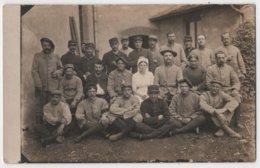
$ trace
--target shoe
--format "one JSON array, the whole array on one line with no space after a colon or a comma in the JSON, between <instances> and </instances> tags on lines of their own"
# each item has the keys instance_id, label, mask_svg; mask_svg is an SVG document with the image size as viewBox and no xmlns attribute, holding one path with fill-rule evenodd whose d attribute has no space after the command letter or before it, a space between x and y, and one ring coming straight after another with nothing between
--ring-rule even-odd
<instances>
[{"instance_id":1,"label":"shoe","mask_svg":"<svg viewBox=\"0 0 260 168\"><path fill-rule=\"evenodd\" d=\"M220 128L217 132L216 131L214 135L217 137L221 137L224 136L224 131L221 129Z\"/></svg>"},{"instance_id":2,"label":"shoe","mask_svg":"<svg viewBox=\"0 0 260 168\"><path fill-rule=\"evenodd\" d=\"M238 133L233 133L229 135L231 136L229 137L236 138L242 138L242 136Z\"/></svg>"},{"instance_id":3,"label":"shoe","mask_svg":"<svg viewBox=\"0 0 260 168\"><path fill-rule=\"evenodd\" d=\"M59 143L63 143L65 139L64 136L58 136L56 139L57 142Z\"/></svg>"},{"instance_id":4,"label":"shoe","mask_svg":"<svg viewBox=\"0 0 260 168\"><path fill-rule=\"evenodd\" d=\"M78 137L74 139L74 143L79 143L81 140L82 139Z\"/></svg>"},{"instance_id":5,"label":"shoe","mask_svg":"<svg viewBox=\"0 0 260 168\"><path fill-rule=\"evenodd\" d=\"M116 141L122 138L123 136L123 134L122 133L119 133L109 136L109 140L112 141Z\"/></svg>"}]
</instances>

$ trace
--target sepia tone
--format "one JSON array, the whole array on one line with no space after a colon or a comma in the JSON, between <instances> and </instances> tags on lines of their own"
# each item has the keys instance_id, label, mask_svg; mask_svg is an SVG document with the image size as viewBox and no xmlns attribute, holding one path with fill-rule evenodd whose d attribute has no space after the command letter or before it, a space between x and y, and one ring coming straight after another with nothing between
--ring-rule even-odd
<instances>
[{"instance_id":1,"label":"sepia tone","mask_svg":"<svg viewBox=\"0 0 260 168\"><path fill-rule=\"evenodd\" d=\"M214 137L209 129L201 130L199 134L190 133L157 139L152 139L140 141L128 137L116 142L111 142L98 135L90 136L80 143L74 145L73 138L77 135L73 135L60 144L53 144L49 145L45 148L41 147L36 137L32 128L35 123L35 109L34 84L31 72L34 54L41 51L40 38L47 37L53 40L55 44L55 53L60 56L67 52L67 46L68 40L72 39L70 23L70 17L74 18L75 31L78 42L93 42L96 47L96 54L101 60L105 52L110 51L109 38L127 36L131 39L129 46L133 48L133 39L135 35L143 35L144 39L143 47L148 48L148 35L152 34L158 36L158 47L167 43L166 33L171 31L175 32L177 42L183 44L184 35L190 35L193 39L193 46L197 47L197 36L201 34L206 35L207 43L207 48L214 49L221 45L221 34L224 32L230 32L232 36L236 36L236 31L240 25L248 21L255 24L255 5L82 5L36 5L26 6L21 6L21 131L21 162L37 162L35 163L56 162L60 163L81 162L85 163L94 162L254 162L256 158L256 142L255 129L256 121L255 114L256 110L255 97L250 100L244 100L241 105L242 110L241 119L243 127L240 131L244 139L233 139L227 136L223 137ZM81 50L78 55L82 55Z\"/></svg>"}]
</instances>

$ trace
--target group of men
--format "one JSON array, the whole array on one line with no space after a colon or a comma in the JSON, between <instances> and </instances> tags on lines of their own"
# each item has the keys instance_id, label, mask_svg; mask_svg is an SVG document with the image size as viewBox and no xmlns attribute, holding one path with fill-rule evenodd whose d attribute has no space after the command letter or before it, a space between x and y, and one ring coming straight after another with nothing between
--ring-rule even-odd
<instances>
[{"instance_id":1,"label":"group of men","mask_svg":"<svg viewBox=\"0 0 260 168\"><path fill-rule=\"evenodd\" d=\"M239 93L240 83L244 78L246 73L244 62L239 49L231 44L231 35L225 32L220 36L223 44L214 51L206 47L206 35L197 35L198 48L192 48L192 36L185 36L184 40L185 50L180 44L176 43L176 37L174 32L168 32L167 37L168 43L159 49L157 45L158 37L154 35L149 35L149 49L143 48L143 37L139 35L134 37L134 50L129 47L129 39L125 36L121 38L122 49L119 49L119 39L115 37L108 40L112 51L105 53L101 61L95 54L96 49L94 43L82 43L81 48L84 56L80 57L76 54L77 42L70 40L68 44L69 51L60 58L54 53L55 45L49 38L41 38L42 51L35 54L32 67L32 74L35 85L35 93L38 101L37 108L36 131L41 138L41 142L44 146L53 141L62 142L65 136L74 129L80 129L82 133L73 140L77 143L91 134L100 133L112 141L116 141L127 135L134 138L143 139L162 137L197 130L200 125L207 123L210 119L218 129L215 135L222 136L226 133L232 137L241 138L240 134L234 131L230 126L233 117L236 122L241 101ZM138 71L137 62L140 57L146 57L149 61L149 69L154 75L154 84L148 87L148 98L141 102L132 92L132 75Z\"/></svg>"}]
</instances>

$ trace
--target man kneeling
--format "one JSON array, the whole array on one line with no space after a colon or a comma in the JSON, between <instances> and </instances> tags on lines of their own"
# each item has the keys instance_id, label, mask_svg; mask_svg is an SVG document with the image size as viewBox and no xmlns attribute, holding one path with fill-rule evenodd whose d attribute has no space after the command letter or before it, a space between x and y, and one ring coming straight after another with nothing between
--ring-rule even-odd
<instances>
[{"instance_id":1,"label":"man kneeling","mask_svg":"<svg viewBox=\"0 0 260 168\"><path fill-rule=\"evenodd\" d=\"M159 98L159 86L157 85L150 85L152 86L148 86L148 92L149 98L144 100L141 105L140 110L143 117L143 123L137 123L135 129L135 131L130 133L130 136L134 138L142 139L157 138L161 137L167 134L173 127L174 126L169 119L170 119L170 115L167 102L163 99Z\"/></svg>"},{"instance_id":2,"label":"man kneeling","mask_svg":"<svg viewBox=\"0 0 260 168\"><path fill-rule=\"evenodd\" d=\"M132 87L129 85L123 85L122 88L122 96L116 98L116 100L111 104L110 111L107 115L112 127L120 130L120 132L109 136L110 141L115 141L120 139L121 138L126 134L127 134L132 130L133 130L136 124L137 123L142 122L142 117L140 113L140 103L139 99L132 94Z\"/></svg>"},{"instance_id":3,"label":"man kneeling","mask_svg":"<svg viewBox=\"0 0 260 168\"><path fill-rule=\"evenodd\" d=\"M103 120L101 122L102 114L108 111L108 103L102 98L95 97L97 93L97 89L96 85L94 85L90 84L87 88L86 92L87 96L87 98L81 101L78 106L76 112L76 118L79 126L82 131L83 129L83 133L74 140L75 143L77 143L83 139L84 138L92 134L97 133L103 131L104 127L102 124L106 125L104 124Z\"/></svg>"},{"instance_id":4,"label":"man kneeling","mask_svg":"<svg viewBox=\"0 0 260 168\"><path fill-rule=\"evenodd\" d=\"M44 147L51 142L55 141L55 140L60 143L64 140L64 135L68 135L67 134L71 128L71 113L69 108L67 104L62 102L61 101L61 91L57 90L51 92L51 99L49 103L44 106L43 111L43 124L40 124L36 125L36 131L39 135L41 139L42 146Z\"/></svg>"},{"instance_id":5,"label":"man kneeling","mask_svg":"<svg viewBox=\"0 0 260 168\"><path fill-rule=\"evenodd\" d=\"M175 134L182 133L193 130L197 127L206 122L206 118L202 113L200 110L199 103L200 97L195 93L190 91L191 87L192 89L192 85L187 79L183 79L177 82L181 92L178 95L174 96L169 107L169 110L172 115L172 122L182 128L180 128L174 129L174 130L169 133L171 134Z\"/></svg>"}]
</instances>

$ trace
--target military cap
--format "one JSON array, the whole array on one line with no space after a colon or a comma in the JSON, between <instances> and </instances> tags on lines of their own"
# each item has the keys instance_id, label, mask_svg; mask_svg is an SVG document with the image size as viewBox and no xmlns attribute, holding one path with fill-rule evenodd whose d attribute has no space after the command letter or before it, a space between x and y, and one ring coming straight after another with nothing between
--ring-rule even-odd
<instances>
[{"instance_id":1,"label":"military cap","mask_svg":"<svg viewBox=\"0 0 260 168\"><path fill-rule=\"evenodd\" d=\"M97 90L97 86L95 84L91 83L92 84L88 84L87 87L86 91L90 91L88 90L93 89Z\"/></svg>"},{"instance_id":2,"label":"military cap","mask_svg":"<svg viewBox=\"0 0 260 168\"><path fill-rule=\"evenodd\" d=\"M68 42L68 46L75 45L77 44L77 42L73 40L69 40Z\"/></svg>"},{"instance_id":3,"label":"military cap","mask_svg":"<svg viewBox=\"0 0 260 168\"><path fill-rule=\"evenodd\" d=\"M117 64L119 60L121 60L126 64L128 64L128 61L123 57L119 57L115 60Z\"/></svg>"},{"instance_id":4,"label":"military cap","mask_svg":"<svg viewBox=\"0 0 260 168\"><path fill-rule=\"evenodd\" d=\"M223 83L220 81L216 79L213 79L210 83L210 84L214 84L215 83L221 85L219 86L223 86Z\"/></svg>"},{"instance_id":5,"label":"military cap","mask_svg":"<svg viewBox=\"0 0 260 168\"><path fill-rule=\"evenodd\" d=\"M40 39L41 43L46 42L50 43L53 50L55 47L55 46L52 40L51 40L48 38L44 37Z\"/></svg>"},{"instance_id":6,"label":"military cap","mask_svg":"<svg viewBox=\"0 0 260 168\"><path fill-rule=\"evenodd\" d=\"M65 71L66 69L70 68L74 69L74 65L72 64L68 64L64 65L64 67Z\"/></svg>"},{"instance_id":7,"label":"military cap","mask_svg":"<svg viewBox=\"0 0 260 168\"><path fill-rule=\"evenodd\" d=\"M191 58L196 58L198 60L199 59L197 54L194 52L195 53L190 53L188 56L188 60L189 62Z\"/></svg>"},{"instance_id":8,"label":"military cap","mask_svg":"<svg viewBox=\"0 0 260 168\"><path fill-rule=\"evenodd\" d=\"M148 87L148 94L155 93L159 93L160 91L159 90L159 86L157 85L151 85L149 86Z\"/></svg>"},{"instance_id":9,"label":"military cap","mask_svg":"<svg viewBox=\"0 0 260 168\"><path fill-rule=\"evenodd\" d=\"M141 35L137 35L133 37L134 42L137 41L143 41L143 39Z\"/></svg>"},{"instance_id":10,"label":"military cap","mask_svg":"<svg viewBox=\"0 0 260 168\"><path fill-rule=\"evenodd\" d=\"M52 96L57 95L61 96L62 94L63 93L59 90L54 90L50 92L52 93L51 94Z\"/></svg>"},{"instance_id":11,"label":"military cap","mask_svg":"<svg viewBox=\"0 0 260 168\"><path fill-rule=\"evenodd\" d=\"M90 42L86 42L88 43L82 43L85 44L85 47L90 47L94 49L95 49L95 44Z\"/></svg>"},{"instance_id":12,"label":"military cap","mask_svg":"<svg viewBox=\"0 0 260 168\"><path fill-rule=\"evenodd\" d=\"M110 38L109 41L110 44L119 43L119 41L117 37L112 37L114 38Z\"/></svg>"},{"instance_id":13,"label":"military cap","mask_svg":"<svg viewBox=\"0 0 260 168\"><path fill-rule=\"evenodd\" d=\"M103 62L99 59L94 63L97 64L103 65Z\"/></svg>"},{"instance_id":14,"label":"military cap","mask_svg":"<svg viewBox=\"0 0 260 168\"><path fill-rule=\"evenodd\" d=\"M184 37L184 42L191 41L192 41L192 36L188 35L187 35L185 36Z\"/></svg>"},{"instance_id":15,"label":"military cap","mask_svg":"<svg viewBox=\"0 0 260 168\"><path fill-rule=\"evenodd\" d=\"M121 41L125 40L129 40L129 37L127 36L122 36L121 39Z\"/></svg>"},{"instance_id":16,"label":"military cap","mask_svg":"<svg viewBox=\"0 0 260 168\"><path fill-rule=\"evenodd\" d=\"M175 58L177 55L177 53L176 52L169 49L164 50L160 51L161 55L165 56L163 55L167 52L173 53L172 54Z\"/></svg>"},{"instance_id":17,"label":"military cap","mask_svg":"<svg viewBox=\"0 0 260 168\"><path fill-rule=\"evenodd\" d=\"M149 39L152 39L158 41L158 37L155 35L149 35Z\"/></svg>"},{"instance_id":18,"label":"military cap","mask_svg":"<svg viewBox=\"0 0 260 168\"><path fill-rule=\"evenodd\" d=\"M192 86L191 82L187 79L185 79L185 78L180 80L179 79L178 84L185 83L191 88L192 88Z\"/></svg>"},{"instance_id":19,"label":"military cap","mask_svg":"<svg viewBox=\"0 0 260 168\"><path fill-rule=\"evenodd\" d=\"M131 85L127 85L123 84L121 87L122 91L124 88L128 88L132 89L132 86Z\"/></svg>"}]
</instances>

